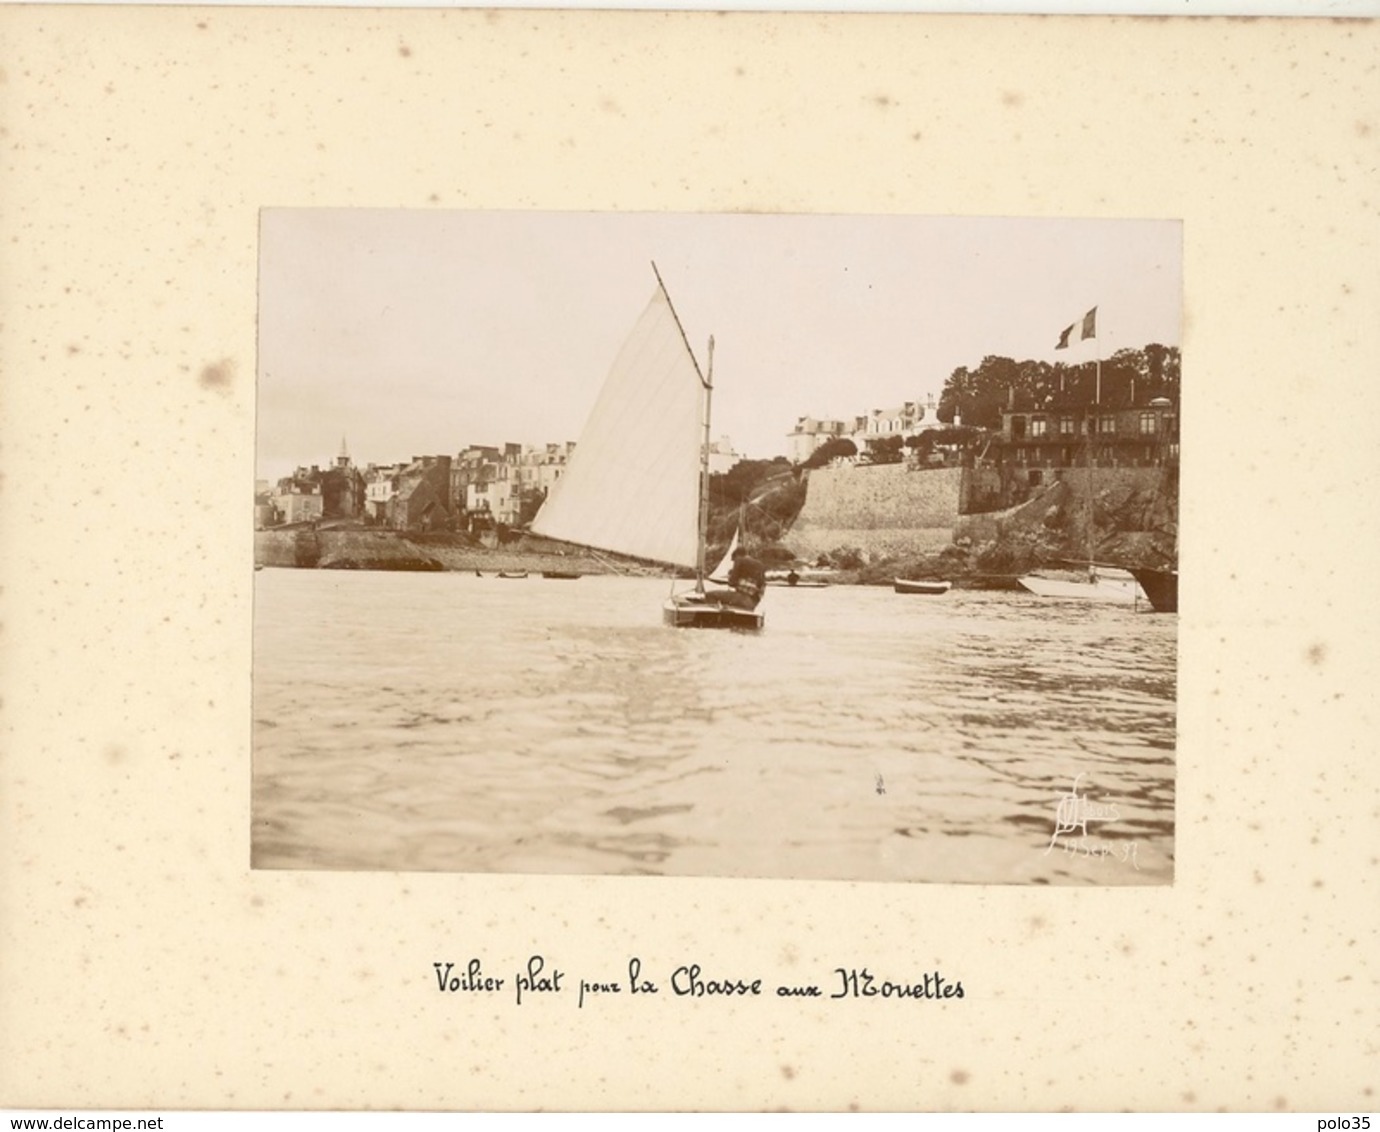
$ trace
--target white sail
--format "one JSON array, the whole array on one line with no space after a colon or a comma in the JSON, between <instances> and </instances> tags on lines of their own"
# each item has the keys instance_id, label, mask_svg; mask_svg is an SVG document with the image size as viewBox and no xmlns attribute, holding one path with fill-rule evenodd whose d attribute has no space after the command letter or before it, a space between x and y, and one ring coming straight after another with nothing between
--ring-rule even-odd
<instances>
[{"instance_id":1,"label":"white sail","mask_svg":"<svg viewBox=\"0 0 1380 1132\"><path fill-rule=\"evenodd\" d=\"M715 581L722 582L726 580L733 565L733 555L739 544L739 529L735 528L735 531L722 558L714 569L710 571L707 577Z\"/></svg>"},{"instance_id":2,"label":"white sail","mask_svg":"<svg viewBox=\"0 0 1380 1132\"><path fill-rule=\"evenodd\" d=\"M535 534L604 550L691 568L697 565L703 388L699 373L664 291L659 285L617 358L560 480L553 487L531 527Z\"/></svg>"}]
</instances>

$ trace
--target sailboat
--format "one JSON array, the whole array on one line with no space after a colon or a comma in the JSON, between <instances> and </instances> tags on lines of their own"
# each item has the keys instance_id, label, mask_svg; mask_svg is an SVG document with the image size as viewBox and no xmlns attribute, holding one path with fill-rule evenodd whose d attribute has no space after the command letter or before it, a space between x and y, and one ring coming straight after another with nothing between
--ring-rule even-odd
<instances>
[{"instance_id":1,"label":"sailboat","mask_svg":"<svg viewBox=\"0 0 1380 1132\"><path fill-rule=\"evenodd\" d=\"M705 589L713 338L709 342L706 372L702 372L654 262L656 289L615 360L569 462L530 527L534 534L696 572L694 589L670 596L662 606L667 625L756 630L763 626L762 612L722 606Z\"/></svg>"},{"instance_id":2,"label":"sailboat","mask_svg":"<svg viewBox=\"0 0 1380 1132\"><path fill-rule=\"evenodd\" d=\"M1093 458L1092 447L1090 437L1086 447L1087 473L1085 516L1087 558L1084 576L1075 578L1048 577L1037 574L1019 576L1017 580L1022 587L1038 596L1133 605L1145 598L1136 579L1129 571L1117 567L1101 566L1094 562L1093 547L1095 532L1093 516L1092 478Z\"/></svg>"},{"instance_id":3,"label":"sailboat","mask_svg":"<svg viewBox=\"0 0 1380 1132\"><path fill-rule=\"evenodd\" d=\"M1069 579L1044 577L1040 575L1024 575L1017 579L1021 586L1038 596L1056 598L1067 598L1132 605L1143 599L1137 579L1122 569L1090 565L1086 577Z\"/></svg>"},{"instance_id":4,"label":"sailboat","mask_svg":"<svg viewBox=\"0 0 1380 1132\"><path fill-rule=\"evenodd\" d=\"M1065 598L1133 605L1144 598L1136 578L1125 570L1113 567L1099 567L1094 561L1095 534L1093 488L1093 470L1095 461L1093 439L1096 417L1095 412L1084 416L1084 446L1086 473L1085 534L1087 559L1085 577L1075 579L1049 578L1037 574L1020 576L1017 581L1024 588L1040 597ZM1096 328L1097 308L1093 307L1084 317L1081 324L1081 339L1097 338ZM1098 348L1096 390L1093 402L1094 409L1101 404L1101 356ZM1080 324L1076 323L1064 331L1055 349L1067 348L1074 329Z\"/></svg>"}]
</instances>

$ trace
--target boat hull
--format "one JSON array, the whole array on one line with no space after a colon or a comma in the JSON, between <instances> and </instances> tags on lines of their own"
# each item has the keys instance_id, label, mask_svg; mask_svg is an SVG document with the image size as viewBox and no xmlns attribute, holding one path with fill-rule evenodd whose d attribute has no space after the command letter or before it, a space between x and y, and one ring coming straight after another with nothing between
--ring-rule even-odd
<instances>
[{"instance_id":1,"label":"boat hull","mask_svg":"<svg viewBox=\"0 0 1380 1132\"><path fill-rule=\"evenodd\" d=\"M680 628L726 629L744 631L757 631L763 628L764 616L760 610L745 610L682 597L672 597L665 602L663 608L663 620L669 626Z\"/></svg>"},{"instance_id":2,"label":"boat hull","mask_svg":"<svg viewBox=\"0 0 1380 1132\"><path fill-rule=\"evenodd\" d=\"M894 579L894 589L896 593L907 594L940 595L949 591L952 585L951 581L939 581L900 579Z\"/></svg>"},{"instance_id":3,"label":"boat hull","mask_svg":"<svg viewBox=\"0 0 1380 1132\"><path fill-rule=\"evenodd\" d=\"M1139 583L1153 609L1158 612L1177 612L1177 572L1134 567L1131 572Z\"/></svg>"},{"instance_id":4,"label":"boat hull","mask_svg":"<svg viewBox=\"0 0 1380 1132\"><path fill-rule=\"evenodd\" d=\"M1036 575L1027 575L1017 579L1023 588L1040 597L1079 600L1131 605L1145 598L1133 576L1127 578L1100 576L1094 581L1047 578Z\"/></svg>"}]
</instances>

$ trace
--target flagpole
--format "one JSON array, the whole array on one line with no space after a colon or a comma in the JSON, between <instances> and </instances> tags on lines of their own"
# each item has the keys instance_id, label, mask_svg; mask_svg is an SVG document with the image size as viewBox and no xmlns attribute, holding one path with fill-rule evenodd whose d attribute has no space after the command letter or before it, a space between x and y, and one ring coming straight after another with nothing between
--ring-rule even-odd
<instances>
[{"instance_id":1,"label":"flagpole","mask_svg":"<svg viewBox=\"0 0 1380 1132\"><path fill-rule=\"evenodd\" d=\"M1085 518L1086 528L1086 546L1088 561L1088 575L1090 583L1097 579L1094 562L1096 541L1095 506L1093 495L1093 469L1096 453L1096 446L1090 448L1088 466L1086 470L1087 481L1086 485L1087 507ZM1094 323L1094 337L1096 344L1096 374L1095 407L1100 418L1101 378L1101 337ZM1099 313L1099 308L1095 307L1093 311Z\"/></svg>"},{"instance_id":2,"label":"flagpole","mask_svg":"<svg viewBox=\"0 0 1380 1132\"><path fill-rule=\"evenodd\" d=\"M1101 372L1101 334L1094 332L1094 338L1096 342L1096 403L1100 406Z\"/></svg>"}]
</instances>

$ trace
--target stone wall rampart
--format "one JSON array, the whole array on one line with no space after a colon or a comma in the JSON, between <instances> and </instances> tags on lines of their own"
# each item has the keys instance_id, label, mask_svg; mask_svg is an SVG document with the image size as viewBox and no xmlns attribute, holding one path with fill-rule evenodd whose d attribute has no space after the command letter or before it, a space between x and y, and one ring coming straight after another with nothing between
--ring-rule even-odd
<instances>
[{"instance_id":1,"label":"stone wall rampart","mask_svg":"<svg viewBox=\"0 0 1380 1132\"><path fill-rule=\"evenodd\" d=\"M802 557L809 558L844 547L857 548L872 556L933 552L951 543L963 493L964 470L960 468L919 469L903 464L858 466L845 464L810 471L804 507L784 542Z\"/></svg>"}]
</instances>

